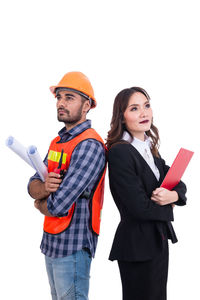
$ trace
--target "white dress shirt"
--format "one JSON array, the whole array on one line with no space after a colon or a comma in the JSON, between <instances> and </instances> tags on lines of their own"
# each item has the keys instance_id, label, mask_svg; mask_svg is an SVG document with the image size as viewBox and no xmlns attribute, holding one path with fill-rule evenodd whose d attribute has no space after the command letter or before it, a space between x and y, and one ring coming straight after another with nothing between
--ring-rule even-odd
<instances>
[{"instance_id":1,"label":"white dress shirt","mask_svg":"<svg viewBox=\"0 0 200 300\"><path fill-rule=\"evenodd\" d=\"M158 181L159 181L160 175L159 171L156 165L155 164L151 150L151 140L145 133L145 141L143 141L134 137L133 139L130 134L126 131L124 131L122 138L123 140L127 141L133 145L145 160L146 161L153 172Z\"/></svg>"}]
</instances>

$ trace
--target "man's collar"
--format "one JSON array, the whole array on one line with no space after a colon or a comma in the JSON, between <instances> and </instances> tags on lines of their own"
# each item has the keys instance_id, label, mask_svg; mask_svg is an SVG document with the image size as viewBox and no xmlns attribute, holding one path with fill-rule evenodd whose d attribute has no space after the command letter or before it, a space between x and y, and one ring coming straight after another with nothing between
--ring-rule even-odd
<instances>
[{"instance_id":1,"label":"man's collar","mask_svg":"<svg viewBox=\"0 0 200 300\"><path fill-rule=\"evenodd\" d=\"M84 131L85 130L89 128L91 128L91 120L87 120L77 125L68 131L67 131L66 127L63 127L58 133L61 138L65 135L67 134L71 136L77 135Z\"/></svg>"}]
</instances>

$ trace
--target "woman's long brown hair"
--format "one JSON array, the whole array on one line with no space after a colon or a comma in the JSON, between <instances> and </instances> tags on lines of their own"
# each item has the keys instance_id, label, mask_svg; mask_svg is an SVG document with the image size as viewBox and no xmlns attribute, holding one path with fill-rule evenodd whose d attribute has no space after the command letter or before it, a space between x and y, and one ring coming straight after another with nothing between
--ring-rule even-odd
<instances>
[{"instance_id":1,"label":"woman's long brown hair","mask_svg":"<svg viewBox=\"0 0 200 300\"><path fill-rule=\"evenodd\" d=\"M113 145L121 141L124 130L128 131L126 127L125 128L124 117L124 113L128 105L129 100L131 96L135 93L141 93L150 101L150 97L147 92L143 89L139 87L132 87L123 90L119 92L115 99L113 109L113 113L111 121L111 128L109 132L108 133L106 145L107 145L108 149ZM150 137L152 141L151 152L152 150L153 155L157 156L158 157L159 156L158 152L159 144L159 134L158 129L154 126L152 121L150 130L146 132L146 135Z\"/></svg>"}]
</instances>

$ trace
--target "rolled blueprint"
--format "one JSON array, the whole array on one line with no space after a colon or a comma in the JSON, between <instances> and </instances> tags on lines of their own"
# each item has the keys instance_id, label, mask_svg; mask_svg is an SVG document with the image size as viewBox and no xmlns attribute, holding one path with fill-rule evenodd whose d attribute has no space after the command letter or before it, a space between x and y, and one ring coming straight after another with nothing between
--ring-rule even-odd
<instances>
[{"instance_id":1,"label":"rolled blueprint","mask_svg":"<svg viewBox=\"0 0 200 300\"><path fill-rule=\"evenodd\" d=\"M27 150L28 155L33 165L33 166L39 175L43 182L44 182L47 175L48 174L46 165L45 165L40 156L38 152L36 147L34 146L29 146Z\"/></svg>"},{"instance_id":2,"label":"rolled blueprint","mask_svg":"<svg viewBox=\"0 0 200 300\"><path fill-rule=\"evenodd\" d=\"M42 181L44 182L46 177L48 173L46 165L43 162L35 146L32 146L28 147L28 149L25 147L14 138L15 137L9 136L6 141L6 145L14 152L26 162L33 168L37 171Z\"/></svg>"},{"instance_id":3,"label":"rolled blueprint","mask_svg":"<svg viewBox=\"0 0 200 300\"><path fill-rule=\"evenodd\" d=\"M26 148L13 137L11 136L9 136L6 141L6 145L14 152L19 156L32 167L34 168L34 167L29 157L27 152L27 148Z\"/></svg>"}]
</instances>

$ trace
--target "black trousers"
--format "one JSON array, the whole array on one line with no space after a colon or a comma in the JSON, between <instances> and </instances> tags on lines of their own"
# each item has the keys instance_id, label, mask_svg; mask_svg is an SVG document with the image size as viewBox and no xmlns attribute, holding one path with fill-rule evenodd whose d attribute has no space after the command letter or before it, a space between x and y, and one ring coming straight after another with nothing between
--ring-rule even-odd
<instances>
[{"instance_id":1,"label":"black trousers","mask_svg":"<svg viewBox=\"0 0 200 300\"><path fill-rule=\"evenodd\" d=\"M168 273L168 256L169 258L168 249L168 241L166 240L163 250L159 255L152 260L147 261L143 262L132 262L118 261L120 272L122 284L123 300L167 300L167 294L166 290Z\"/></svg>"}]
</instances>

